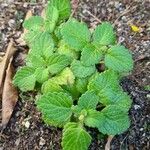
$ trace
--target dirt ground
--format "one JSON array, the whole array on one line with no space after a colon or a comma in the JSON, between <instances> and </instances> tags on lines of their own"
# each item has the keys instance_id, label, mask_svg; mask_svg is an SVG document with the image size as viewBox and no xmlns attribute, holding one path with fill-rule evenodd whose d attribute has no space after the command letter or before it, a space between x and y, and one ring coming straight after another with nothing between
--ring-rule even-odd
<instances>
[{"instance_id":1,"label":"dirt ground","mask_svg":"<svg viewBox=\"0 0 150 150\"><path fill-rule=\"evenodd\" d=\"M146 88L150 83L150 0L80 0L77 12L76 11L75 17L86 22L89 27L93 28L102 21L108 21L113 24L118 36L118 42L124 45L131 50L135 64L133 72L127 77L122 80L121 84L124 90L131 96L133 103L130 111L131 125L129 129L124 133L115 137L111 144L111 150L150 150L150 92ZM12 117L6 129L0 133L0 150L61 150L60 144L61 142L61 129L47 126L46 127L40 118L40 114L36 109L34 102L34 93L20 93L19 100L16 106ZM22 30L21 26L25 15L30 8L34 14L40 14L41 11L46 2L45 0L0 0L0 52L4 52L10 38L16 39L20 37ZM88 129L89 133L93 136L93 140L89 150L103 150L108 136L103 135L94 129ZM18 51L16 55L13 63L15 67L23 65L25 56L27 51L27 47L17 47ZM140 28L140 32L135 32L131 30L131 25L135 25ZM0 110L0 117L1 115L1 108Z\"/></svg>"}]
</instances>

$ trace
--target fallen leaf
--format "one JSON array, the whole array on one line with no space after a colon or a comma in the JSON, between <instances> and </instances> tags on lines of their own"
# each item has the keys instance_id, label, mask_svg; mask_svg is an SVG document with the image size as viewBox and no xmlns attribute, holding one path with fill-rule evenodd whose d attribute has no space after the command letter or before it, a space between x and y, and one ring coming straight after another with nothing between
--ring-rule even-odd
<instances>
[{"instance_id":1,"label":"fallen leaf","mask_svg":"<svg viewBox=\"0 0 150 150\"><path fill-rule=\"evenodd\" d=\"M28 30L24 28L23 32L20 37L20 38L15 41L20 45L18 46L25 46L26 44L25 40L24 39L25 34L29 31ZM30 10L26 13L25 20L28 20L32 15L32 11Z\"/></svg>"},{"instance_id":2,"label":"fallen leaf","mask_svg":"<svg viewBox=\"0 0 150 150\"><path fill-rule=\"evenodd\" d=\"M11 63L12 63L12 61L13 57L12 57L9 62L9 63L8 67L6 71L6 75L4 85L2 96L2 125L3 129L4 129L9 121L15 106L18 99L18 92L16 88L14 86L12 82L12 81L14 74L14 69Z\"/></svg>"},{"instance_id":3,"label":"fallen leaf","mask_svg":"<svg viewBox=\"0 0 150 150\"><path fill-rule=\"evenodd\" d=\"M110 135L109 134L106 145L105 146L105 150L110 150L110 145L112 140L114 136Z\"/></svg>"},{"instance_id":4,"label":"fallen leaf","mask_svg":"<svg viewBox=\"0 0 150 150\"><path fill-rule=\"evenodd\" d=\"M3 85L4 78L6 71L7 68L9 63L10 58L13 56L17 49L15 47L14 49L13 43L12 39L8 45L5 56L4 56L2 61L0 63L0 95L2 93Z\"/></svg>"}]
</instances>

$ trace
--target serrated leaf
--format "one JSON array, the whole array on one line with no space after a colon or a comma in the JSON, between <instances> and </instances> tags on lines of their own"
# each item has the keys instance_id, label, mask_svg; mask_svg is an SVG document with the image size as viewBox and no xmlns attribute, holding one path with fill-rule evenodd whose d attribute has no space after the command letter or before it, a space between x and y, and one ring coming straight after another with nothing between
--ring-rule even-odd
<instances>
[{"instance_id":1,"label":"serrated leaf","mask_svg":"<svg viewBox=\"0 0 150 150\"><path fill-rule=\"evenodd\" d=\"M59 54L63 54L74 59L78 59L79 55L78 52L77 52L68 45L63 41L62 40L59 44L59 49L58 47L57 51Z\"/></svg>"},{"instance_id":2,"label":"serrated leaf","mask_svg":"<svg viewBox=\"0 0 150 150\"><path fill-rule=\"evenodd\" d=\"M27 42L30 48L34 42L38 40L38 37L44 32L38 31L31 31L26 33L24 38L26 42L26 44Z\"/></svg>"},{"instance_id":3,"label":"serrated leaf","mask_svg":"<svg viewBox=\"0 0 150 150\"><path fill-rule=\"evenodd\" d=\"M62 144L63 150L87 150L91 142L91 136L81 127L76 123L69 123L65 125L63 132Z\"/></svg>"},{"instance_id":4,"label":"serrated leaf","mask_svg":"<svg viewBox=\"0 0 150 150\"><path fill-rule=\"evenodd\" d=\"M128 48L127 50L124 46L120 46L116 45L117 46L112 46L110 49L109 48L105 57L105 65L109 68L114 70L118 72L127 72L132 70L133 68L133 61L132 56L128 50Z\"/></svg>"},{"instance_id":5,"label":"serrated leaf","mask_svg":"<svg viewBox=\"0 0 150 150\"><path fill-rule=\"evenodd\" d=\"M36 102L38 109L43 113L44 117L48 119L48 120L56 123L57 124L63 125L67 123L69 121L72 114L71 107L73 103L72 98L67 94L61 92L59 93L56 92L52 93L53 92L45 94L39 98Z\"/></svg>"},{"instance_id":6,"label":"serrated leaf","mask_svg":"<svg viewBox=\"0 0 150 150\"><path fill-rule=\"evenodd\" d=\"M81 23L74 19L72 19L68 21L63 27L61 31L63 38L67 44L73 48L78 51L81 51L86 45L87 44L90 42L90 31L89 31L87 26L83 23Z\"/></svg>"},{"instance_id":7,"label":"serrated leaf","mask_svg":"<svg viewBox=\"0 0 150 150\"><path fill-rule=\"evenodd\" d=\"M123 111L118 107L116 105L114 106L108 106L105 108L100 112L94 110L90 110L88 113L86 118L85 119L85 124L90 127L97 127L99 131L103 133L104 134L110 135L114 135L122 133L128 129L130 125L130 123L129 119L128 114Z\"/></svg>"},{"instance_id":8,"label":"serrated leaf","mask_svg":"<svg viewBox=\"0 0 150 150\"><path fill-rule=\"evenodd\" d=\"M111 105L117 105L121 109L126 112L128 111L131 106L132 101L131 100L129 96L125 93L121 91L117 91L117 92L111 89L106 89L108 90L103 91L103 93L100 93L100 95L99 102L106 106Z\"/></svg>"},{"instance_id":9,"label":"serrated leaf","mask_svg":"<svg viewBox=\"0 0 150 150\"><path fill-rule=\"evenodd\" d=\"M42 17L38 16L34 16L30 17L27 21L26 19L24 23L23 22L23 27L27 29L28 30L33 31L37 31L42 30L44 22L44 19Z\"/></svg>"},{"instance_id":10,"label":"serrated leaf","mask_svg":"<svg viewBox=\"0 0 150 150\"><path fill-rule=\"evenodd\" d=\"M46 68L47 64L45 60L42 56L32 52L33 51L30 51L27 56L26 61L27 66L33 67L36 68Z\"/></svg>"},{"instance_id":11,"label":"serrated leaf","mask_svg":"<svg viewBox=\"0 0 150 150\"><path fill-rule=\"evenodd\" d=\"M96 45L110 45L115 43L116 37L114 33L113 28L111 24L107 22L102 23L101 25L97 26L97 27L94 32L93 36L93 40Z\"/></svg>"},{"instance_id":12,"label":"serrated leaf","mask_svg":"<svg viewBox=\"0 0 150 150\"><path fill-rule=\"evenodd\" d=\"M35 75L34 72L35 74L35 69L30 67L26 67L26 66L18 70L14 77L13 82L15 86L20 87L18 88L22 91L30 91L34 89L36 81Z\"/></svg>"},{"instance_id":13,"label":"serrated leaf","mask_svg":"<svg viewBox=\"0 0 150 150\"><path fill-rule=\"evenodd\" d=\"M95 93L91 91L87 91L86 93L82 94L80 98L79 97L78 106L79 107L82 109L87 109L85 110L92 109L96 109L96 105L98 104L99 98Z\"/></svg>"},{"instance_id":14,"label":"serrated leaf","mask_svg":"<svg viewBox=\"0 0 150 150\"><path fill-rule=\"evenodd\" d=\"M88 66L88 67L83 65L80 61L76 60L74 60L71 65L71 69L76 77L80 78L84 78L92 75L96 70L95 66Z\"/></svg>"},{"instance_id":15,"label":"serrated leaf","mask_svg":"<svg viewBox=\"0 0 150 150\"><path fill-rule=\"evenodd\" d=\"M69 18L69 17L71 13L71 9L70 0L50 0L50 5L51 5L57 8L59 12L59 20L62 21L68 18Z\"/></svg>"},{"instance_id":16,"label":"serrated leaf","mask_svg":"<svg viewBox=\"0 0 150 150\"><path fill-rule=\"evenodd\" d=\"M45 24L45 28L48 32L52 33L53 32L59 17L59 13L57 8L50 4L48 4L48 5L45 12L46 16L46 18L44 24L45 22L44 26Z\"/></svg>"},{"instance_id":17,"label":"serrated leaf","mask_svg":"<svg viewBox=\"0 0 150 150\"><path fill-rule=\"evenodd\" d=\"M85 93L87 91L88 79L89 78L76 78L75 84L77 89L80 93Z\"/></svg>"},{"instance_id":18,"label":"serrated leaf","mask_svg":"<svg viewBox=\"0 0 150 150\"><path fill-rule=\"evenodd\" d=\"M86 45L88 46L84 47L82 52L81 53L81 61L85 66L89 66L94 65L100 62L101 59L103 55L102 56L102 51L98 49L96 49L93 45L89 44L91 45Z\"/></svg>"},{"instance_id":19,"label":"serrated leaf","mask_svg":"<svg viewBox=\"0 0 150 150\"><path fill-rule=\"evenodd\" d=\"M42 83L46 81L47 79L48 81L49 75L49 70L44 68L37 68L35 72L36 81L40 83Z\"/></svg>"},{"instance_id":20,"label":"serrated leaf","mask_svg":"<svg viewBox=\"0 0 150 150\"><path fill-rule=\"evenodd\" d=\"M51 74L55 74L58 73L66 67L71 63L71 59L65 55L61 55L56 53L54 54L49 57L48 66L49 71Z\"/></svg>"},{"instance_id":21,"label":"serrated leaf","mask_svg":"<svg viewBox=\"0 0 150 150\"><path fill-rule=\"evenodd\" d=\"M45 58L47 58L51 55L53 54L54 50L54 42L50 34L46 32L42 32L42 33L37 35L36 41L32 42L30 45L31 50L33 54L39 55Z\"/></svg>"},{"instance_id":22,"label":"serrated leaf","mask_svg":"<svg viewBox=\"0 0 150 150\"><path fill-rule=\"evenodd\" d=\"M104 72L95 76L94 78L90 80L88 87L88 90L93 90L98 94L100 95L101 92L102 94L104 90L105 91L109 89L117 90L120 89L118 76L114 71L108 70Z\"/></svg>"},{"instance_id":23,"label":"serrated leaf","mask_svg":"<svg viewBox=\"0 0 150 150\"><path fill-rule=\"evenodd\" d=\"M44 82L41 89L42 93L43 93L46 94L44 93L55 92L63 92L63 90L60 85L59 85L52 80L50 78L48 81Z\"/></svg>"},{"instance_id":24,"label":"serrated leaf","mask_svg":"<svg viewBox=\"0 0 150 150\"><path fill-rule=\"evenodd\" d=\"M73 73L70 68L66 67L68 68L66 68L61 72L59 72L61 73L57 75L50 80L54 80L52 81L59 85L63 85L74 84L74 82L75 78Z\"/></svg>"}]
</instances>

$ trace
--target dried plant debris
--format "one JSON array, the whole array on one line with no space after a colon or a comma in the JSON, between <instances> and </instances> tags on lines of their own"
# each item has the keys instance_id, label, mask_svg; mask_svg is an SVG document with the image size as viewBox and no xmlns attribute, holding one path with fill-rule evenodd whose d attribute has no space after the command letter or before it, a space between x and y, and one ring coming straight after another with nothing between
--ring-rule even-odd
<instances>
[{"instance_id":1,"label":"dried plant debris","mask_svg":"<svg viewBox=\"0 0 150 150\"><path fill-rule=\"evenodd\" d=\"M7 68L5 80L4 85L2 97L2 125L3 129L4 129L9 121L15 106L18 99L18 92L16 88L14 86L12 82L12 81L14 74L14 69L12 65L12 57L9 62L8 68Z\"/></svg>"},{"instance_id":2,"label":"dried plant debris","mask_svg":"<svg viewBox=\"0 0 150 150\"><path fill-rule=\"evenodd\" d=\"M4 56L2 61L0 63L0 71L1 69L0 74L0 89L2 92L4 78L6 71L7 68L11 57L13 56L17 49L15 48L14 48L13 44L14 44L12 40L11 40L9 44L8 45L5 56Z\"/></svg>"}]
</instances>

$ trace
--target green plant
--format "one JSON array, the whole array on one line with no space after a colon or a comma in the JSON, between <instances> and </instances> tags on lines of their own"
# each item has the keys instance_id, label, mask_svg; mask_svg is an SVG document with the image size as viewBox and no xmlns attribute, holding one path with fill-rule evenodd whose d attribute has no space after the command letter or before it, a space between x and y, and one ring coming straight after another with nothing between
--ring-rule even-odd
<instances>
[{"instance_id":1,"label":"green plant","mask_svg":"<svg viewBox=\"0 0 150 150\"><path fill-rule=\"evenodd\" d=\"M39 16L35 16L24 22L24 28L29 29L25 39L28 44L30 49L26 61L26 65L18 70L14 78L14 84L23 91L29 91L36 90L41 94L36 101L37 108L42 112L42 117L46 124L58 127L64 127L63 131L62 146L64 150L87 150L91 141L91 137L86 130L85 126L96 128L103 134L114 135L122 133L129 127L130 123L128 115L128 110L130 109L131 103L130 97L124 92L119 84L120 78L133 69L133 61L130 52L123 46L116 44L116 36L110 23L105 22L97 26L95 30L91 33L85 23L79 22L75 19L69 18L71 10L69 0L51 0L46 8L45 19ZM101 65L105 66L105 71L98 70L96 66L100 66Z\"/></svg>"}]
</instances>

